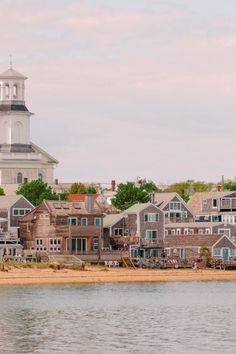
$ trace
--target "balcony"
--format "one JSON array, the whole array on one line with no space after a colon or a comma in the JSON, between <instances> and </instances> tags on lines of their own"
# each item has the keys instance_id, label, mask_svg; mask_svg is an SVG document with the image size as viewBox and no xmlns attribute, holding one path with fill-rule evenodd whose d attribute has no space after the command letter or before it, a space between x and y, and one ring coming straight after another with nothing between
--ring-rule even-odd
<instances>
[{"instance_id":1,"label":"balcony","mask_svg":"<svg viewBox=\"0 0 236 354\"><path fill-rule=\"evenodd\" d=\"M149 240L151 239L141 239L141 246L145 248L145 247L150 248L162 248L163 246L163 240L159 238L152 238L154 239Z\"/></svg>"},{"instance_id":2,"label":"balcony","mask_svg":"<svg viewBox=\"0 0 236 354\"><path fill-rule=\"evenodd\" d=\"M228 198L226 199L222 199L220 203L220 210L228 210L233 211L231 210L236 210L236 198Z\"/></svg>"},{"instance_id":3,"label":"balcony","mask_svg":"<svg viewBox=\"0 0 236 354\"><path fill-rule=\"evenodd\" d=\"M138 245L139 243L139 237L135 236L111 236L110 239L112 244L117 246L121 246L128 245L126 246L133 245Z\"/></svg>"}]
</instances>

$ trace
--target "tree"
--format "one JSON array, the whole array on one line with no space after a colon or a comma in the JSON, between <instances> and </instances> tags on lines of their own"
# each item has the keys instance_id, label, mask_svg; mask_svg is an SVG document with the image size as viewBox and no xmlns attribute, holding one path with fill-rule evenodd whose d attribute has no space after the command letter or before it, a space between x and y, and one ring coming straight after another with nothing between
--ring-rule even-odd
<instances>
[{"instance_id":1,"label":"tree","mask_svg":"<svg viewBox=\"0 0 236 354\"><path fill-rule=\"evenodd\" d=\"M4 190L1 186L0 188L0 196L4 196L5 194Z\"/></svg>"},{"instance_id":2,"label":"tree","mask_svg":"<svg viewBox=\"0 0 236 354\"><path fill-rule=\"evenodd\" d=\"M175 192L179 194L185 201L186 202L189 200L190 196L196 192L200 192L211 191L213 186L213 183L207 183L200 181L189 180L181 182L172 184L167 188L162 191L165 192Z\"/></svg>"},{"instance_id":3,"label":"tree","mask_svg":"<svg viewBox=\"0 0 236 354\"><path fill-rule=\"evenodd\" d=\"M228 181L223 184L223 189L225 190L232 191L236 191L236 181L228 180L230 181Z\"/></svg>"},{"instance_id":4,"label":"tree","mask_svg":"<svg viewBox=\"0 0 236 354\"><path fill-rule=\"evenodd\" d=\"M146 181L146 179L145 179L140 182L140 189L141 189L149 193L154 192L161 192L161 191L156 185L153 181Z\"/></svg>"},{"instance_id":5,"label":"tree","mask_svg":"<svg viewBox=\"0 0 236 354\"><path fill-rule=\"evenodd\" d=\"M80 183L76 182L72 184L69 190L69 194L96 194L97 191L96 190L94 186L90 186L86 187L83 183Z\"/></svg>"},{"instance_id":6,"label":"tree","mask_svg":"<svg viewBox=\"0 0 236 354\"><path fill-rule=\"evenodd\" d=\"M33 181L23 184L20 185L16 193L22 195L27 199L34 205L37 206L45 199L50 200L56 200L63 199L63 195L57 194L53 191L52 187L48 186L48 184L47 183L40 180L33 180ZM65 194L64 197L65 199Z\"/></svg>"},{"instance_id":7,"label":"tree","mask_svg":"<svg viewBox=\"0 0 236 354\"><path fill-rule=\"evenodd\" d=\"M112 198L112 205L121 210L125 210L137 203L145 203L149 201L150 200L149 193L145 190L142 188L134 186L136 185L132 182L128 182L126 183L120 183L117 188L117 192L114 198Z\"/></svg>"}]
</instances>

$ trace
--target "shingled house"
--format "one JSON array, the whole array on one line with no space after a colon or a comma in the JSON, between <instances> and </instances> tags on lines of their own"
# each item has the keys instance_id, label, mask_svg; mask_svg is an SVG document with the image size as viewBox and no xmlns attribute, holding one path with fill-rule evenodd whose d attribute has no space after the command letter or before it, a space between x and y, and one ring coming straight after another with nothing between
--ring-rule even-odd
<instances>
[{"instance_id":1,"label":"shingled house","mask_svg":"<svg viewBox=\"0 0 236 354\"><path fill-rule=\"evenodd\" d=\"M119 214L107 215L104 219L104 244L106 247L110 247L114 250L129 250L132 257L133 256L138 256L145 257L150 255L157 256L163 251L164 227L164 212L154 204L150 203L144 203L142 204L136 204Z\"/></svg>"},{"instance_id":2,"label":"shingled house","mask_svg":"<svg viewBox=\"0 0 236 354\"><path fill-rule=\"evenodd\" d=\"M18 234L19 224L19 222L20 218L29 212L34 209L34 207L24 196L20 195L10 195L6 196L0 196L0 217L2 221L0 221L0 229L3 233L8 231L13 233L16 235Z\"/></svg>"},{"instance_id":3,"label":"shingled house","mask_svg":"<svg viewBox=\"0 0 236 354\"><path fill-rule=\"evenodd\" d=\"M207 247L214 258L224 259L224 261L229 261L231 258L236 256L236 244L225 235L219 235L215 234L213 235L192 235L170 236L165 236L165 251L168 257L172 258L189 259L187 260L199 258L200 254L201 247Z\"/></svg>"},{"instance_id":4,"label":"shingled house","mask_svg":"<svg viewBox=\"0 0 236 354\"><path fill-rule=\"evenodd\" d=\"M94 200L92 196L87 195L84 202L68 202L44 200L41 204L31 212L22 218L20 222L20 237L23 243L24 249L28 250L35 251L39 254L82 254L99 253L101 247L102 231L103 215L100 208Z\"/></svg>"},{"instance_id":5,"label":"shingled house","mask_svg":"<svg viewBox=\"0 0 236 354\"><path fill-rule=\"evenodd\" d=\"M190 199L187 205L193 212L195 221L200 222L204 221L205 222L221 222L225 223L236 224L236 192L224 191L222 192L198 192L193 195Z\"/></svg>"},{"instance_id":6,"label":"shingled house","mask_svg":"<svg viewBox=\"0 0 236 354\"><path fill-rule=\"evenodd\" d=\"M170 192L166 193L153 193L152 196L152 202L157 205L160 209L164 211L165 215L165 222L167 223L182 222L190 222L194 220L194 218L193 214L191 210L184 200L180 197L178 193L173 192Z\"/></svg>"}]
</instances>

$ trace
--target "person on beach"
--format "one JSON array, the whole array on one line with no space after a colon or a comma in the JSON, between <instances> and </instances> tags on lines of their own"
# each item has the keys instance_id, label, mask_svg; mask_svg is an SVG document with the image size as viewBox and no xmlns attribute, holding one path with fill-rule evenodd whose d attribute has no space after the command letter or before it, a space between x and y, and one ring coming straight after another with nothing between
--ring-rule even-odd
<instances>
[{"instance_id":1,"label":"person on beach","mask_svg":"<svg viewBox=\"0 0 236 354\"><path fill-rule=\"evenodd\" d=\"M192 267L193 271L197 272L197 268L198 268L197 262L193 262Z\"/></svg>"}]
</instances>

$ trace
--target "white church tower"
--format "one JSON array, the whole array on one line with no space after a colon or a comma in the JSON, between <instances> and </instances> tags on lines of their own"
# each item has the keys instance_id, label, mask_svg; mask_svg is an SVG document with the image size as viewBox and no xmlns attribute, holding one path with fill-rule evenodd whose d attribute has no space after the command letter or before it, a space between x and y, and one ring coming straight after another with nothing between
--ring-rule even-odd
<instances>
[{"instance_id":1,"label":"white church tower","mask_svg":"<svg viewBox=\"0 0 236 354\"><path fill-rule=\"evenodd\" d=\"M32 114L28 110L25 104L24 91L26 77L10 67L8 70L0 74L0 185L6 185L17 184L37 179L41 179L46 182L52 184L54 179L53 174L54 168L58 161L30 141L30 118Z\"/></svg>"}]
</instances>

